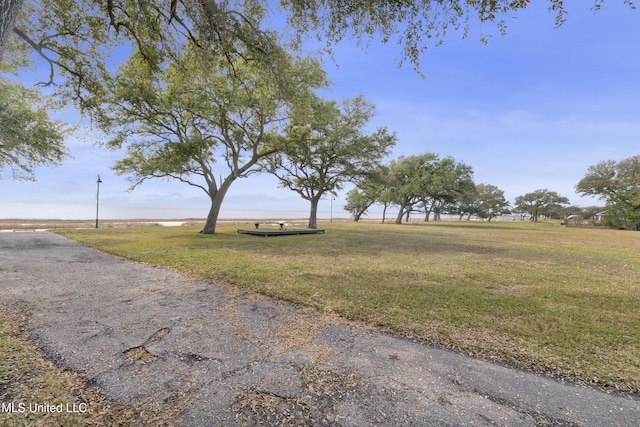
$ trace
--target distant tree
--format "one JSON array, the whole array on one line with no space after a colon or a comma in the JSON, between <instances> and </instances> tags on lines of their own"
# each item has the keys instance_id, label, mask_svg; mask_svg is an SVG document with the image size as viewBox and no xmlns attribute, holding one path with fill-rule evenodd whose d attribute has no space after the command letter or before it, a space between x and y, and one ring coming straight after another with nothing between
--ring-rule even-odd
<instances>
[{"instance_id":1,"label":"distant tree","mask_svg":"<svg viewBox=\"0 0 640 427\"><path fill-rule=\"evenodd\" d=\"M68 153L64 140L67 130L62 123L51 119L48 112L52 107L51 100L44 97L37 91L28 89L18 84L0 78L0 170L8 168L13 178L19 180L35 180L35 168L41 166L59 166Z\"/></svg>"},{"instance_id":2,"label":"distant tree","mask_svg":"<svg viewBox=\"0 0 640 427\"><path fill-rule=\"evenodd\" d=\"M375 203L375 198L373 198L368 195L363 191L358 188L354 188L347 193L347 197L345 207L344 205L344 210L350 213L354 221L354 222L358 222L361 218L366 213L370 206Z\"/></svg>"},{"instance_id":3,"label":"distant tree","mask_svg":"<svg viewBox=\"0 0 640 427\"><path fill-rule=\"evenodd\" d=\"M569 203L569 200L565 197L561 196L557 193L546 189L539 189L521 196L516 197L515 203L517 211L529 214L532 221L537 222L540 214L547 214L548 217L553 211L555 209Z\"/></svg>"},{"instance_id":4,"label":"distant tree","mask_svg":"<svg viewBox=\"0 0 640 427\"><path fill-rule=\"evenodd\" d=\"M433 212L435 221L440 220L441 213L445 206L452 205L456 203L467 192L473 191L474 186L473 179L473 171L471 167L461 162L456 162L453 157L448 156L442 159L438 159L432 163L431 167L429 172L425 171L421 176L422 184L421 190L422 192L421 203L425 211L425 221L429 221L430 214Z\"/></svg>"},{"instance_id":5,"label":"distant tree","mask_svg":"<svg viewBox=\"0 0 640 427\"><path fill-rule=\"evenodd\" d=\"M393 201L395 197L394 191L391 185L392 182L390 178L391 175L387 166L383 166L384 170L381 176L379 190L376 197L376 203L377 203L383 206L383 210L382 214L381 223L385 224L387 210L389 206L393 205Z\"/></svg>"},{"instance_id":6,"label":"distant tree","mask_svg":"<svg viewBox=\"0 0 640 427\"><path fill-rule=\"evenodd\" d=\"M479 218L486 219L489 221L498 216L510 213L509 203L504 196L504 192L494 185L486 184L477 184L476 189L478 206L477 207L477 214Z\"/></svg>"},{"instance_id":7,"label":"distant tree","mask_svg":"<svg viewBox=\"0 0 640 427\"><path fill-rule=\"evenodd\" d=\"M477 184L461 195L459 200L449 207L449 213L458 214L461 220L465 214L469 220L473 214L482 219L485 219L489 221L498 216L510 213L509 205L504 196L504 192L497 187L489 184Z\"/></svg>"},{"instance_id":8,"label":"distant tree","mask_svg":"<svg viewBox=\"0 0 640 427\"><path fill-rule=\"evenodd\" d=\"M567 198L567 202L561 203L552 203L544 207L539 211L539 215L543 215L547 219L561 219L567 216L567 208L564 204L569 203Z\"/></svg>"},{"instance_id":9,"label":"distant tree","mask_svg":"<svg viewBox=\"0 0 640 427\"><path fill-rule=\"evenodd\" d=\"M360 181L377 167L382 159L389 154L389 149L395 145L396 137L385 128L380 128L371 134L366 131L366 127L375 112L375 107L360 97L348 99L339 104L335 102L317 98L312 102L310 114L294 122L287 131L285 148L269 157L266 162L266 168L278 178L281 186L296 192L304 199L311 203L308 228L317 228L317 206L324 194L341 190L346 183Z\"/></svg>"},{"instance_id":10,"label":"distant tree","mask_svg":"<svg viewBox=\"0 0 640 427\"><path fill-rule=\"evenodd\" d=\"M618 162L612 160L604 161L589 167L586 175L576 184L576 193L583 195L596 196L606 201L608 214L607 219L611 225L620 227L627 223L631 223L633 227L637 228L640 211L640 155L624 159Z\"/></svg>"},{"instance_id":11,"label":"distant tree","mask_svg":"<svg viewBox=\"0 0 640 427\"><path fill-rule=\"evenodd\" d=\"M233 58L232 69L228 58L203 63L199 52L186 48L181 57L177 57L165 68L153 68L140 55L132 57L120 70L113 88L105 94L104 102L110 106L109 120L115 135L109 146L127 148L127 156L115 164L116 173L129 175L134 188L146 180L156 178L174 179L203 190L212 202L202 233L213 235L223 200L232 183L237 179L259 171L258 162L282 148L278 144L284 127L312 94L312 90L325 84L324 73L317 62L309 59L294 59L282 49L272 49L272 64L277 64L279 70L278 77L261 62L247 60L241 56Z\"/></svg>"},{"instance_id":12,"label":"distant tree","mask_svg":"<svg viewBox=\"0 0 640 427\"><path fill-rule=\"evenodd\" d=\"M425 189L425 185L430 182L435 163L438 159L437 155L433 153L426 153L421 155L401 156L396 159L391 161L388 166L389 171L387 180L389 191L389 199L393 205L398 206L399 210L395 220L395 224L400 224L403 217L407 217L409 213L416 210L415 206L424 199Z\"/></svg>"},{"instance_id":13,"label":"distant tree","mask_svg":"<svg viewBox=\"0 0 640 427\"><path fill-rule=\"evenodd\" d=\"M453 215L458 215L460 220L462 220L466 214L468 221L472 215L477 215L479 202L478 202L476 186L474 185L466 189L455 202L446 206L446 213Z\"/></svg>"},{"instance_id":14,"label":"distant tree","mask_svg":"<svg viewBox=\"0 0 640 427\"><path fill-rule=\"evenodd\" d=\"M379 165L374 169L369 171L363 179L358 182L356 187L347 193L347 203L343 208L350 213L356 223L367 211L372 205L377 203L384 205L383 216L383 223L385 218L386 209L389 203L386 199L388 198L388 187L387 183L388 175L388 168L384 165Z\"/></svg>"}]
</instances>

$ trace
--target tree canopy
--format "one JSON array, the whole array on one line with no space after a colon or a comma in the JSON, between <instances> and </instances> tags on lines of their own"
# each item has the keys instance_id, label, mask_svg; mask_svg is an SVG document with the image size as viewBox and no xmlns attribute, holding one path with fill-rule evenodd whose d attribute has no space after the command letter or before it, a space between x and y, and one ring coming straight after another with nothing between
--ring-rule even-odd
<instances>
[{"instance_id":1,"label":"tree canopy","mask_svg":"<svg viewBox=\"0 0 640 427\"><path fill-rule=\"evenodd\" d=\"M476 187L476 191L477 211L475 212L479 218L490 220L501 215L508 214L510 211L508 203L504 196L504 191L493 185L489 184L478 184Z\"/></svg>"},{"instance_id":2,"label":"tree canopy","mask_svg":"<svg viewBox=\"0 0 640 427\"><path fill-rule=\"evenodd\" d=\"M358 182L356 187L350 190L347 194L346 204L343 208L352 215L353 220L356 222L362 217L373 204L378 203L384 206L382 222L384 223L384 218L386 214L386 209L390 203L390 193L388 183L388 177L389 171L387 166L381 164L374 169L370 170L364 178Z\"/></svg>"},{"instance_id":3,"label":"tree canopy","mask_svg":"<svg viewBox=\"0 0 640 427\"><path fill-rule=\"evenodd\" d=\"M99 52L107 43L133 43L151 63L161 62L163 58L173 53L177 42L189 41L193 46L201 47L205 53L234 55L234 41L240 40L257 53L269 39L261 36L264 27L261 20L265 15L279 12L267 0L233 0L217 1L175 0L171 1L107 0L66 1L60 0L0 0L3 12L0 18L0 63L11 32L41 57L76 81L76 89L96 84L102 63L94 61L106 51ZM409 60L418 70L422 51L443 41L450 30L460 30L466 38L473 23L485 24L480 39L485 43L493 34L485 29L490 22L501 35L506 33L508 21L530 5L530 0L499 0L487 1L465 0L421 0L413 1L379 0L367 1L357 0L331 1L280 0L280 10L286 17L288 28L292 30L291 40L298 44L311 35L324 42L327 49L346 38L354 38L359 45L367 45L376 37L386 43L393 39L399 44L402 52L400 61ZM564 22L567 14L563 0L547 0L548 8L558 26ZM604 0L596 0L591 7L595 10L602 8ZM624 0L631 8L635 7L632 1Z\"/></svg>"},{"instance_id":4,"label":"tree canopy","mask_svg":"<svg viewBox=\"0 0 640 427\"><path fill-rule=\"evenodd\" d=\"M434 213L434 219L438 220L445 206L456 202L466 190L473 187L472 168L461 162L457 162L450 156L441 159L436 153L425 153L420 155L403 156L391 161L388 167L387 185L389 190L385 195L389 197L388 202L399 207L399 209L395 222L400 225L402 218L421 208L425 215L425 221L429 220L430 213Z\"/></svg>"},{"instance_id":5,"label":"tree canopy","mask_svg":"<svg viewBox=\"0 0 640 427\"><path fill-rule=\"evenodd\" d=\"M432 213L434 221L440 220L440 213L456 214L461 217L475 215L479 218L491 220L497 216L510 213L509 205L504 196L504 192L494 185L486 184L475 185L473 181L473 171L471 167L450 157L441 158L435 153L426 153L419 155L401 156L393 160L387 165L381 165L349 192L345 209L351 213L354 220L358 221L374 203L384 206L382 220L384 224L387 207L393 204L399 208L395 223L400 224L412 212L424 212L426 222Z\"/></svg>"},{"instance_id":6,"label":"tree canopy","mask_svg":"<svg viewBox=\"0 0 640 427\"><path fill-rule=\"evenodd\" d=\"M473 186L465 186L464 189L456 200L448 206L448 213L453 214L458 214L461 220L466 214L468 219L474 214L481 219L485 219L489 221L498 216L510 213L509 205L504 196L504 191L493 185L481 183Z\"/></svg>"},{"instance_id":7,"label":"tree canopy","mask_svg":"<svg viewBox=\"0 0 640 427\"><path fill-rule=\"evenodd\" d=\"M8 168L11 172L13 178L21 180L35 180L34 169L39 166L58 166L68 154L64 141L66 130L65 125L58 121L52 120L49 115L52 102L32 89L28 89L18 84L0 78L0 169Z\"/></svg>"},{"instance_id":8,"label":"tree canopy","mask_svg":"<svg viewBox=\"0 0 640 427\"><path fill-rule=\"evenodd\" d=\"M539 215L545 215L550 218L554 212L564 205L569 204L569 199L558 194L557 192L546 189L539 189L532 192L516 197L515 202L515 207L518 212L530 215L530 219L535 222L538 221Z\"/></svg>"},{"instance_id":9,"label":"tree canopy","mask_svg":"<svg viewBox=\"0 0 640 427\"><path fill-rule=\"evenodd\" d=\"M500 0L486 1L464 0L418 0L414 1L376 0L371 1L353 0L342 1L318 0L311 2L303 0L281 0L288 15L288 24L297 31L298 37L302 34L314 33L319 40L325 40L328 48L348 37L355 38L359 45L367 45L377 36L385 43L394 40L401 46L402 52L400 62L408 60L419 70L420 54L431 46L441 44L451 30L461 31L463 37L468 37L470 26L474 23L484 24L493 23L500 34L506 34L508 20L530 4L529 0ZM566 13L563 0L548 0L549 10L553 15L557 26L564 24ZM486 43L492 35L489 31L480 35L481 41ZM602 1L596 1L596 7L600 7Z\"/></svg>"},{"instance_id":10,"label":"tree canopy","mask_svg":"<svg viewBox=\"0 0 640 427\"><path fill-rule=\"evenodd\" d=\"M441 214L446 206L458 203L465 193L469 192L474 188L472 168L462 162L457 162L452 156L448 156L434 163L432 170L428 174L422 176L422 186L423 194L420 200L425 212L425 221L429 221L429 218L432 212L435 220L440 220Z\"/></svg>"}]
</instances>

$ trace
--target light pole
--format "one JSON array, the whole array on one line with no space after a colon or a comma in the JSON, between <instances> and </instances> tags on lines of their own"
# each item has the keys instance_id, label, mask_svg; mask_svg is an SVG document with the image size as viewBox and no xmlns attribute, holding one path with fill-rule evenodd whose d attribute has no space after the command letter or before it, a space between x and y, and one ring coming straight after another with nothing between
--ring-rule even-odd
<instances>
[{"instance_id":1,"label":"light pole","mask_svg":"<svg viewBox=\"0 0 640 427\"><path fill-rule=\"evenodd\" d=\"M98 174L97 184L96 203L96 220L95 227L96 229L99 228L99 224L98 220L99 216L98 217L99 209L99 191L100 183L102 183L102 182L99 175Z\"/></svg>"},{"instance_id":2,"label":"light pole","mask_svg":"<svg viewBox=\"0 0 640 427\"><path fill-rule=\"evenodd\" d=\"M330 197L330 223L332 223L332 219L333 215L332 216L333 208L333 203L334 197L332 194Z\"/></svg>"}]
</instances>

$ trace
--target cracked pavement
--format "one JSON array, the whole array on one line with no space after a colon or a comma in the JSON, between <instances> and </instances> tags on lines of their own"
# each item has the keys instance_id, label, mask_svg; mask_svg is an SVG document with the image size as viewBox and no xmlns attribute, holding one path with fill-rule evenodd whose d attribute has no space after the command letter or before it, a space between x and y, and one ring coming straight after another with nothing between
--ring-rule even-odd
<instances>
[{"instance_id":1,"label":"cracked pavement","mask_svg":"<svg viewBox=\"0 0 640 427\"><path fill-rule=\"evenodd\" d=\"M27 329L47 356L59 366L81 373L109 399L142 407L179 407L182 413L172 421L183 426L282 425L359 426L368 425L499 426L640 426L640 400L636 396L570 383L418 343L331 316L216 283L196 280L175 272L114 257L48 232L0 233L0 282L3 303L26 305L30 312Z\"/></svg>"}]
</instances>

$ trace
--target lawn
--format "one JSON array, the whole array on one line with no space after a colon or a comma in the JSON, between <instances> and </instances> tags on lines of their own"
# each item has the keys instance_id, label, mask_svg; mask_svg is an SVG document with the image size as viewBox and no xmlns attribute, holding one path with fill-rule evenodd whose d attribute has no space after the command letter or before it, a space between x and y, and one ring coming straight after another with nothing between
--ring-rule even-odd
<instances>
[{"instance_id":1,"label":"lawn","mask_svg":"<svg viewBox=\"0 0 640 427\"><path fill-rule=\"evenodd\" d=\"M640 232L560 227L557 223L539 224L518 221L489 223L451 222L400 225L367 223L325 223L326 234L298 236L260 237L236 234L236 225L219 225L217 235L200 235L198 226L168 227L133 227L124 229L62 230L61 234L107 252L143 262L162 265L213 281L220 281L392 330L403 335L519 366L640 394Z\"/></svg>"}]
</instances>

